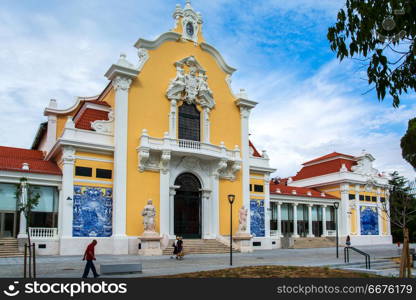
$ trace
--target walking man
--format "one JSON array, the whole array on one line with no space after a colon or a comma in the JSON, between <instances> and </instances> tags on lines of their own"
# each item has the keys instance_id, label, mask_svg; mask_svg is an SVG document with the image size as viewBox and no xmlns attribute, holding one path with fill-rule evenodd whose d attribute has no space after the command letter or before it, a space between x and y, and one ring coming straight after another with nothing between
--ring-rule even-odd
<instances>
[{"instance_id":1,"label":"walking man","mask_svg":"<svg viewBox=\"0 0 416 300\"><path fill-rule=\"evenodd\" d=\"M92 270L94 277L95 278L99 277L99 275L96 271L95 267L93 263L93 260L96 260L95 255L95 247L98 241L94 240L87 246L85 253L84 254L83 261L85 260L87 261L82 278L87 278L89 274L90 269Z\"/></svg>"}]
</instances>

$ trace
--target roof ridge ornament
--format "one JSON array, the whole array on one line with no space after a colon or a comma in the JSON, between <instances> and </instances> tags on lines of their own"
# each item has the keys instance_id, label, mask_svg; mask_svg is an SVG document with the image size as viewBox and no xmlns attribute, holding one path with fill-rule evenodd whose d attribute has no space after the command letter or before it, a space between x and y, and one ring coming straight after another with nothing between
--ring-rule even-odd
<instances>
[{"instance_id":1,"label":"roof ridge ornament","mask_svg":"<svg viewBox=\"0 0 416 300\"><path fill-rule=\"evenodd\" d=\"M180 21L182 26L182 39L184 40L193 41L195 45L198 43L198 35L201 30L201 24L203 23L201 14L195 11L191 5L191 1L187 0L183 9L180 4L177 4L175 10L173 14L173 18L175 19L175 25L174 29L177 29Z\"/></svg>"}]
</instances>

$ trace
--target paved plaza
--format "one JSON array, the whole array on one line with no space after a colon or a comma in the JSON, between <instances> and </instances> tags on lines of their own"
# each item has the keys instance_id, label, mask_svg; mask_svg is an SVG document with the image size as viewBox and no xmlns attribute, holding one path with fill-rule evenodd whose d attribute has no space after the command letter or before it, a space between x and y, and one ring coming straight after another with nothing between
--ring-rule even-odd
<instances>
[{"instance_id":1,"label":"paved plaza","mask_svg":"<svg viewBox=\"0 0 416 300\"><path fill-rule=\"evenodd\" d=\"M97 255L96 265L99 272L101 264L132 263L142 263L143 269L143 273L137 274L106 276L101 277L143 277L174 274L221 269L229 267L229 254L201 255L187 255L183 261L178 261L167 256L150 257L146 257L135 255L126 255L122 256L110 255ZM335 248L303 249L292 249L258 250L252 253L233 253L233 267L264 265L316 266L329 266L343 263L343 248L339 248L339 260L335 255ZM37 257L37 278L80 278L85 264L82 260L82 253L78 256L44 256ZM21 277L23 273L23 257L16 258L0 258L0 277ZM395 257L399 257L399 248L395 245L377 245L373 246L362 246L360 249L370 254L372 261L385 258ZM365 259L360 255L353 253L350 258L350 262L360 262Z\"/></svg>"}]
</instances>

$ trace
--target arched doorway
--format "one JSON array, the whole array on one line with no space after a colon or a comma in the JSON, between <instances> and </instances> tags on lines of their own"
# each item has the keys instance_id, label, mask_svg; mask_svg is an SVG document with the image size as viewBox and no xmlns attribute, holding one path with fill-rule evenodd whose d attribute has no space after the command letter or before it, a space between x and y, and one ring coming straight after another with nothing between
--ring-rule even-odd
<instances>
[{"instance_id":1,"label":"arched doorway","mask_svg":"<svg viewBox=\"0 0 416 300\"><path fill-rule=\"evenodd\" d=\"M196 239L201 238L201 222L202 218L201 203L201 184L198 178L194 175L190 173L185 173L180 175L179 175L175 181L175 186L180 186L180 188L176 190L176 194L174 198L174 233L185 238L194 238Z\"/></svg>"}]
</instances>

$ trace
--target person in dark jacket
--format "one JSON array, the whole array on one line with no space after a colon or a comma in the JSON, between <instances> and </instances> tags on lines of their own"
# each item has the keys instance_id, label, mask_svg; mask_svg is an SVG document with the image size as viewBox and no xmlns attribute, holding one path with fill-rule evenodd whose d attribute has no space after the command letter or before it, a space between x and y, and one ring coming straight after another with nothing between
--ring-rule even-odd
<instances>
[{"instance_id":1,"label":"person in dark jacket","mask_svg":"<svg viewBox=\"0 0 416 300\"><path fill-rule=\"evenodd\" d=\"M176 259L181 260L182 260L184 255L183 248L183 242L182 237L179 237L176 244Z\"/></svg>"},{"instance_id":2,"label":"person in dark jacket","mask_svg":"<svg viewBox=\"0 0 416 300\"><path fill-rule=\"evenodd\" d=\"M349 234L346 239L346 246L349 247L351 246L351 242Z\"/></svg>"},{"instance_id":3,"label":"person in dark jacket","mask_svg":"<svg viewBox=\"0 0 416 300\"><path fill-rule=\"evenodd\" d=\"M82 278L87 278L89 274L90 270L92 270L94 277L95 278L99 277L99 275L96 271L95 267L93 263L93 260L96 260L95 255L95 247L98 241L94 240L87 246L85 253L84 254L83 261L87 261Z\"/></svg>"},{"instance_id":4,"label":"person in dark jacket","mask_svg":"<svg viewBox=\"0 0 416 300\"><path fill-rule=\"evenodd\" d=\"M177 244L179 240L179 238L177 235L176 238L172 246L173 246L174 250L173 251L173 255L171 256L172 260L175 256L177 256L178 251Z\"/></svg>"}]
</instances>

